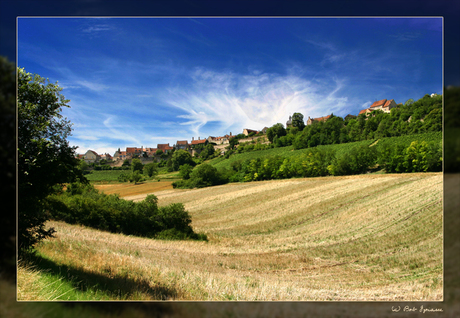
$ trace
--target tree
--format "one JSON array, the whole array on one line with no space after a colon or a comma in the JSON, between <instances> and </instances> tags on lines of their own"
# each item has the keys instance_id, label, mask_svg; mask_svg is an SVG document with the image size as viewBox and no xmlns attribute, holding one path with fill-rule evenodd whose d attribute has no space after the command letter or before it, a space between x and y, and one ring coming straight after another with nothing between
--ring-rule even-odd
<instances>
[{"instance_id":1,"label":"tree","mask_svg":"<svg viewBox=\"0 0 460 318\"><path fill-rule=\"evenodd\" d=\"M183 150L179 150L173 153L171 160L172 162L172 167L174 171L178 171L180 166L186 164L190 164L192 167L195 164L191 155L187 151Z\"/></svg>"},{"instance_id":2,"label":"tree","mask_svg":"<svg viewBox=\"0 0 460 318\"><path fill-rule=\"evenodd\" d=\"M232 150L236 147L235 146L239 144L238 138L236 137L234 137L229 140L229 144L228 148Z\"/></svg>"},{"instance_id":3,"label":"tree","mask_svg":"<svg viewBox=\"0 0 460 318\"><path fill-rule=\"evenodd\" d=\"M190 175L193 169L193 167L192 166L188 164L183 164L185 165L181 165L179 169L180 172L179 173L184 180L186 180L190 178Z\"/></svg>"},{"instance_id":4,"label":"tree","mask_svg":"<svg viewBox=\"0 0 460 318\"><path fill-rule=\"evenodd\" d=\"M163 150L161 149L157 149L156 153L154 153L158 156L161 156L163 154Z\"/></svg>"},{"instance_id":5,"label":"tree","mask_svg":"<svg viewBox=\"0 0 460 318\"><path fill-rule=\"evenodd\" d=\"M200 157L204 160L206 160L214 155L215 152L214 147L212 144L207 144L202 151L201 150Z\"/></svg>"},{"instance_id":6,"label":"tree","mask_svg":"<svg viewBox=\"0 0 460 318\"><path fill-rule=\"evenodd\" d=\"M142 175L140 174L139 170L136 170L132 172L132 173L129 177L129 181L134 183L135 185L138 182L143 181L144 179Z\"/></svg>"},{"instance_id":7,"label":"tree","mask_svg":"<svg viewBox=\"0 0 460 318\"><path fill-rule=\"evenodd\" d=\"M273 140L274 139L276 135L278 138L286 135L286 131L284 127L281 123L278 123L274 125L267 130L267 137L271 143Z\"/></svg>"},{"instance_id":8,"label":"tree","mask_svg":"<svg viewBox=\"0 0 460 318\"><path fill-rule=\"evenodd\" d=\"M404 104L404 106L409 106L414 103L414 100L412 99L407 100Z\"/></svg>"},{"instance_id":9,"label":"tree","mask_svg":"<svg viewBox=\"0 0 460 318\"><path fill-rule=\"evenodd\" d=\"M216 168L208 164L201 164L194 169L190 175L190 180L192 187L201 188L225 183L225 181L221 179L219 173Z\"/></svg>"},{"instance_id":10,"label":"tree","mask_svg":"<svg viewBox=\"0 0 460 318\"><path fill-rule=\"evenodd\" d=\"M129 160L130 159L125 159L123 162L122 166L130 166L131 164Z\"/></svg>"},{"instance_id":11,"label":"tree","mask_svg":"<svg viewBox=\"0 0 460 318\"><path fill-rule=\"evenodd\" d=\"M151 163L149 163L144 166L144 170L150 178L158 174L158 167L157 163L153 162Z\"/></svg>"},{"instance_id":12,"label":"tree","mask_svg":"<svg viewBox=\"0 0 460 318\"><path fill-rule=\"evenodd\" d=\"M300 113L294 113L292 117L292 125L293 127L297 127L299 130L300 131L304 129L305 125L304 120L304 116Z\"/></svg>"},{"instance_id":13,"label":"tree","mask_svg":"<svg viewBox=\"0 0 460 318\"><path fill-rule=\"evenodd\" d=\"M140 159L132 159L131 166L133 172L138 171L140 172L138 173L142 173L144 167Z\"/></svg>"},{"instance_id":14,"label":"tree","mask_svg":"<svg viewBox=\"0 0 460 318\"><path fill-rule=\"evenodd\" d=\"M36 243L50 236L55 232L53 228L45 229L45 223L48 218L45 211L46 205L46 198L51 194L61 190L64 183L79 181L88 182L79 168L79 161L75 155L76 147L69 146L67 138L71 133L71 123L61 115L62 107L69 107L67 99L60 93L62 89L57 84L53 84L37 75L28 74L24 69L18 68L18 154L18 238L19 248L23 251L30 249Z\"/></svg>"}]
</instances>

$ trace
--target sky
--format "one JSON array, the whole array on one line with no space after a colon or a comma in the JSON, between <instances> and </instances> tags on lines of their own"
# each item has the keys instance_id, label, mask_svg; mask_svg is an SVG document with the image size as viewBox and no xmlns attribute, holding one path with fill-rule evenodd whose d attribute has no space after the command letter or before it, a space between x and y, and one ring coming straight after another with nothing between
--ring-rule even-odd
<instances>
[{"instance_id":1,"label":"sky","mask_svg":"<svg viewBox=\"0 0 460 318\"><path fill-rule=\"evenodd\" d=\"M73 133L68 139L71 146L78 146L77 153L84 154L88 149L113 155L118 148L135 147L154 147L165 142L174 145L178 141L241 133L246 128L258 130L279 123L284 124L295 111L304 114L304 119L332 114L339 116L354 115L379 99L394 99L396 103L422 98L425 94L442 93L443 18L269 18L205 17L170 18L151 17L139 18L38 18L20 17L17 21L17 65L28 72L38 74L63 88L62 93L70 101L62 113L73 123Z\"/></svg>"}]
</instances>

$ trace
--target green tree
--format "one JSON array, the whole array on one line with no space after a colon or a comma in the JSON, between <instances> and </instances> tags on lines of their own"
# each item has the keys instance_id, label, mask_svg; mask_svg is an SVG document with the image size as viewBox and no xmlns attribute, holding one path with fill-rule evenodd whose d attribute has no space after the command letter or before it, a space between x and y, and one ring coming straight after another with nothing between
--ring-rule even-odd
<instances>
[{"instance_id":1,"label":"green tree","mask_svg":"<svg viewBox=\"0 0 460 318\"><path fill-rule=\"evenodd\" d=\"M195 164L191 155L187 151L183 150L179 150L173 153L171 160L172 162L172 167L174 171L178 171L180 166L186 164L188 164L192 166Z\"/></svg>"},{"instance_id":2,"label":"green tree","mask_svg":"<svg viewBox=\"0 0 460 318\"><path fill-rule=\"evenodd\" d=\"M129 160L130 159L125 159L123 162L122 166L130 166L131 164Z\"/></svg>"},{"instance_id":3,"label":"green tree","mask_svg":"<svg viewBox=\"0 0 460 318\"><path fill-rule=\"evenodd\" d=\"M190 175L190 181L191 187L201 188L204 187L216 185L225 183L225 181L221 179L218 170L214 167L208 164L201 164L194 169Z\"/></svg>"},{"instance_id":4,"label":"green tree","mask_svg":"<svg viewBox=\"0 0 460 318\"><path fill-rule=\"evenodd\" d=\"M193 169L193 167L192 166L188 164L183 164L185 165L181 165L179 169L179 173L184 180L186 180L190 178L190 175Z\"/></svg>"},{"instance_id":5,"label":"green tree","mask_svg":"<svg viewBox=\"0 0 460 318\"><path fill-rule=\"evenodd\" d=\"M414 103L414 100L412 99L407 100L404 104L404 106L409 106Z\"/></svg>"},{"instance_id":6,"label":"green tree","mask_svg":"<svg viewBox=\"0 0 460 318\"><path fill-rule=\"evenodd\" d=\"M139 171L140 170L136 170L132 172L132 173L129 177L129 181L134 183L135 184L139 182L145 180Z\"/></svg>"},{"instance_id":7,"label":"green tree","mask_svg":"<svg viewBox=\"0 0 460 318\"><path fill-rule=\"evenodd\" d=\"M234 137L229 140L229 144L228 148L232 150L236 148L234 147L239 144L238 138L236 137Z\"/></svg>"},{"instance_id":8,"label":"green tree","mask_svg":"<svg viewBox=\"0 0 460 318\"><path fill-rule=\"evenodd\" d=\"M208 158L212 158L215 152L214 147L212 144L207 144L202 151L201 150L200 156L203 160L207 160Z\"/></svg>"},{"instance_id":9,"label":"green tree","mask_svg":"<svg viewBox=\"0 0 460 318\"><path fill-rule=\"evenodd\" d=\"M71 133L71 123L61 115L62 107L68 107L68 100L60 93L62 89L57 83L53 84L37 75L28 74L23 68L18 68L18 96L18 230L19 248L23 251L28 249L41 240L51 236L55 232L53 228L45 229L45 223L48 218L45 211L46 199L49 195L62 190L63 184L79 180L87 182L80 169L78 169L79 161L75 155L76 147L69 146L67 138Z\"/></svg>"},{"instance_id":10,"label":"green tree","mask_svg":"<svg viewBox=\"0 0 460 318\"><path fill-rule=\"evenodd\" d=\"M85 171L89 169L89 165L83 160L80 160L79 165L80 170Z\"/></svg>"},{"instance_id":11,"label":"green tree","mask_svg":"<svg viewBox=\"0 0 460 318\"><path fill-rule=\"evenodd\" d=\"M154 153L158 156L161 156L163 154L163 150L161 149L157 149L156 153Z\"/></svg>"},{"instance_id":12,"label":"green tree","mask_svg":"<svg viewBox=\"0 0 460 318\"><path fill-rule=\"evenodd\" d=\"M157 163L153 162L151 163L149 163L144 166L144 170L150 178L158 174L158 167Z\"/></svg>"},{"instance_id":13,"label":"green tree","mask_svg":"<svg viewBox=\"0 0 460 318\"><path fill-rule=\"evenodd\" d=\"M293 127L297 127L299 130L300 131L304 129L305 125L304 121L304 117L303 114L299 113L294 113L292 117L292 125Z\"/></svg>"},{"instance_id":14,"label":"green tree","mask_svg":"<svg viewBox=\"0 0 460 318\"><path fill-rule=\"evenodd\" d=\"M271 143L274 139L277 135L278 138L286 135L287 133L284 127L281 123L278 123L274 125L267 130L267 137Z\"/></svg>"},{"instance_id":15,"label":"green tree","mask_svg":"<svg viewBox=\"0 0 460 318\"><path fill-rule=\"evenodd\" d=\"M138 171L140 172L138 173L142 173L144 167L140 159L135 159L137 158L133 159L132 158L131 167L131 168L133 172Z\"/></svg>"}]
</instances>

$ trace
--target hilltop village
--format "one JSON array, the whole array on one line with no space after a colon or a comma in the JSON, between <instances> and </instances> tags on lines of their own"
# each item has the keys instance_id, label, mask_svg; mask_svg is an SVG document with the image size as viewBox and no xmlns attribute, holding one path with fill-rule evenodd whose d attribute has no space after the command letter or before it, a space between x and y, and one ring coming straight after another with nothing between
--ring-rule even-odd
<instances>
[{"instance_id":1,"label":"hilltop village","mask_svg":"<svg viewBox=\"0 0 460 318\"><path fill-rule=\"evenodd\" d=\"M79 154L78 158L83 160L88 163L96 163L103 160L110 162L121 162L127 159L139 158L145 161L149 161L174 150L184 150L188 152L193 156L200 153L204 146L209 144L213 145L216 150L220 150L221 154L225 154L225 147L230 143L230 139L237 136L230 133L223 136L216 137L212 136L203 139L199 137L196 139L192 136L191 141L185 140L178 140L174 145L166 144L157 144L157 148L143 147L127 147L123 151L119 149L115 152L113 156L107 153L99 154L93 150L89 150L84 154ZM379 110L385 113L390 113L391 109L398 106L394 100L383 99L375 102L368 108L361 110L358 115L364 114L367 118L372 111ZM248 129L243 129L242 135L248 138L258 137L267 134L268 126L260 130ZM311 125L316 122L326 122L332 115L328 115L322 117L310 118L310 115L304 124ZM292 127L292 116L291 115L286 123L286 128ZM355 118L358 116L349 114L344 119Z\"/></svg>"}]
</instances>

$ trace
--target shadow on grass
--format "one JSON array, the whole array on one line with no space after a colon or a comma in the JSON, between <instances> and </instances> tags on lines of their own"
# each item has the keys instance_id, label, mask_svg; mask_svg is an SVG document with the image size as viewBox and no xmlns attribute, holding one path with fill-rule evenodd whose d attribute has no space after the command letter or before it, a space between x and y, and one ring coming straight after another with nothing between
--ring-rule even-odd
<instances>
[{"instance_id":1,"label":"shadow on grass","mask_svg":"<svg viewBox=\"0 0 460 318\"><path fill-rule=\"evenodd\" d=\"M141 294L147 295L150 300L164 300L175 299L178 294L176 289L157 284L152 287L146 279L135 279L129 278L127 273L123 275L117 275L110 277L103 274L91 272L63 264L58 264L36 253L32 253L25 256L24 260L33 265L37 269L63 278L73 285L75 289L83 292L90 291L101 293L108 296L109 300L135 300L135 296Z\"/></svg>"}]
</instances>

